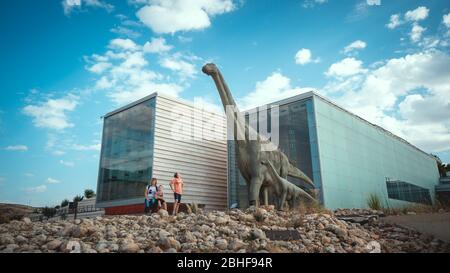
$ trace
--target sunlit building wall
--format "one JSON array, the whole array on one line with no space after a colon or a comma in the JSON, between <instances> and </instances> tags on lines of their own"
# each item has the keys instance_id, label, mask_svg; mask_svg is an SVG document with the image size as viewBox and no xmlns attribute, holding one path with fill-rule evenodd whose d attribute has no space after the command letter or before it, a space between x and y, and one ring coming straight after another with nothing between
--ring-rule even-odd
<instances>
[{"instance_id":1,"label":"sunlit building wall","mask_svg":"<svg viewBox=\"0 0 450 273\"><path fill-rule=\"evenodd\" d=\"M227 194L226 171L227 167L226 132L226 123L223 115L196 108L191 103L156 93L105 115L98 181L97 207L106 207L106 214L143 212L145 186L152 177L158 178L158 184L164 186L166 201L173 202L173 195L168 184L175 172L179 172L184 180L185 189L182 199L183 204L195 202L206 209L223 209L227 207Z\"/></svg>"},{"instance_id":2,"label":"sunlit building wall","mask_svg":"<svg viewBox=\"0 0 450 273\"><path fill-rule=\"evenodd\" d=\"M319 200L328 208L363 208L368 206L367 201L370 195L376 195L385 207L397 207L414 203L422 203L429 204L435 201L435 187L439 182L439 175L435 159L431 156L399 137L378 126L374 125L342 108L313 92L309 92L288 99L267 105L267 109L275 105L279 105L279 147L290 159L293 164L311 177L319 191ZM229 205L243 207L248 205L248 189L244 180L241 176L236 164L233 141L228 141L228 161ZM300 181L291 177L287 179L300 186L306 186ZM251 117L247 114L247 123Z\"/></svg>"}]
</instances>

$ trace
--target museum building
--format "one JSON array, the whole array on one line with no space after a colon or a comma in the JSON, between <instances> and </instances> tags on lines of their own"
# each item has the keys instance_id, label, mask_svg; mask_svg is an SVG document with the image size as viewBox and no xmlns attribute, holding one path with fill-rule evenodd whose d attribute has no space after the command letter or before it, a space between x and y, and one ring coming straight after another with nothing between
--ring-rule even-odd
<instances>
[{"instance_id":1,"label":"museum building","mask_svg":"<svg viewBox=\"0 0 450 273\"><path fill-rule=\"evenodd\" d=\"M209 209L225 209L227 205L227 167L226 122L222 113L209 112L190 103L157 93L155 93L109 113L104 116L104 121L97 189L97 206L105 209L105 214L114 214L137 213L144 211L144 192L149 180L153 177L158 178L158 185L164 185L165 199L169 202L173 202L173 195L168 185L175 172L180 172L185 185L182 199L182 203L190 203L194 202ZM201 135L204 130L205 136Z\"/></svg>"},{"instance_id":2,"label":"museum building","mask_svg":"<svg viewBox=\"0 0 450 273\"><path fill-rule=\"evenodd\" d=\"M181 172L185 185L182 203L195 202L206 209L225 209L231 207L248 207L248 189L236 165L234 142L226 140L226 122L224 114L198 109L188 102L155 93L105 115L98 181L97 206L105 208L105 214L119 214L143 211L143 197L145 186L152 176L158 178L158 183L164 185L166 201L172 202L173 198L168 184L174 172ZM318 190L320 202L330 209L367 207L367 200L370 194L378 195L385 207L397 207L413 203L431 204L435 199L435 186L439 184L439 175L435 158L390 132L355 115L312 91L245 112L245 122L266 122L269 133L271 129L270 119L272 106L278 106L279 118L279 147L289 157L290 161L311 178ZM307 186L300 181L288 176L288 180L300 186ZM259 108L268 111L267 115L260 115ZM194 137L200 130L204 135L199 138ZM259 116L267 117L267 121L259 120Z\"/></svg>"}]
</instances>

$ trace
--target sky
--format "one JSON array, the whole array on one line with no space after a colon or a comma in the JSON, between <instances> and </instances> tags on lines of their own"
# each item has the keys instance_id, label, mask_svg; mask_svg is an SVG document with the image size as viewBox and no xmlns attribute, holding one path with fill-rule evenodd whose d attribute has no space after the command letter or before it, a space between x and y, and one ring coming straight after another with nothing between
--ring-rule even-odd
<instances>
[{"instance_id":1,"label":"sky","mask_svg":"<svg viewBox=\"0 0 450 273\"><path fill-rule=\"evenodd\" d=\"M26 204L36 206L57 205L65 198L71 199L88 187L96 190L103 114L156 91L192 101L201 101L210 107L220 108L219 97L211 79L201 73L202 64L216 62L242 110L313 90L367 120L383 127L429 153L437 154L444 162L450 162L450 3L446 0L208 0L36 0L0 1L0 202Z\"/></svg>"}]
</instances>

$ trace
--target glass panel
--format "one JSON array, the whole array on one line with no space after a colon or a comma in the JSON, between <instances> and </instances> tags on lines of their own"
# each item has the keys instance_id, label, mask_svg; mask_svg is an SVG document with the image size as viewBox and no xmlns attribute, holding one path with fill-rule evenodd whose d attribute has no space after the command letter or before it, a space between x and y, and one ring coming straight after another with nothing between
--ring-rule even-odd
<instances>
[{"instance_id":1,"label":"glass panel","mask_svg":"<svg viewBox=\"0 0 450 273\"><path fill-rule=\"evenodd\" d=\"M98 188L98 201L107 201L137 198L143 196L144 189L152 174L152 166L154 127L155 98L153 98L113 115L105 118L103 135Z\"/></svg>"},{"instance_id":2,"label":"glass panel","mask_svg":"<svg viewBox=\"0 0 450 273\"><path fill-rule=\"evenodd\" d=\"M431 205L431 198L429 190L403 181L387 181L386 184L388 195L389 198L399 200L411 202L420 203Z\"/></svg>"},{"instance_id":3,"label":"glass panel","mask_svg":"<svg viewBox=\"0 0 450 273\"><path fill-rule=\"evenodd\" d=\"M307 175L316 183L319 188L321 187L320 182L320 173L318 159L317 141L315 131L310 135L311 130L315 130L314 110L312 108L312 99L296 101L279 107L279 111L280 115L279 120L279 147L288 157L293 164ZM229 206L248 207L248 190L245 179L241 175L236 163L235 152L235 146L233 141L228 141L228 164L229 202ZM289 176L288 180L295 184L304 187L308 187L300 180ZM271 118L270 111L270 106L267 109L267 131L271 133L271 126L270 122ZM246 122L249 123L249 116L246 114ZM312 155L314 155L315 161L313 165ZM310 142L314 142L313 148ZM260 115L258 113L258 120Z\"/></svg>"}]
</instances>

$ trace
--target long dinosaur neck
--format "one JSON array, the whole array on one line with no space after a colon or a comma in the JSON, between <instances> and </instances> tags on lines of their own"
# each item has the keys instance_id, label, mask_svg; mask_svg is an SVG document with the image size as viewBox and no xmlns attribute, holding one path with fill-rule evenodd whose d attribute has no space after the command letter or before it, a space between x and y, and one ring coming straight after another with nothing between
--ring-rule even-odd
<instances>
[{"instance_id":1,"label":"long dinosaur neck","mask_svg":"<svg viewBox=\"0 0 450 273\"><path fill-rule=\"evenodd\" d=\"M236 124L236 126L235 139L243 140L248 141L248 137L245 133L245 128L246 128L244 119L239 117L240 113L235 102L233 97L220 71L211 75L215 83L220 96L225 111L233 110L232 116L234 124ZM235 109L227 109L227 106L231 106ZM242 136L238 139L236 136Z\"/></svg>"}]
</instances>

